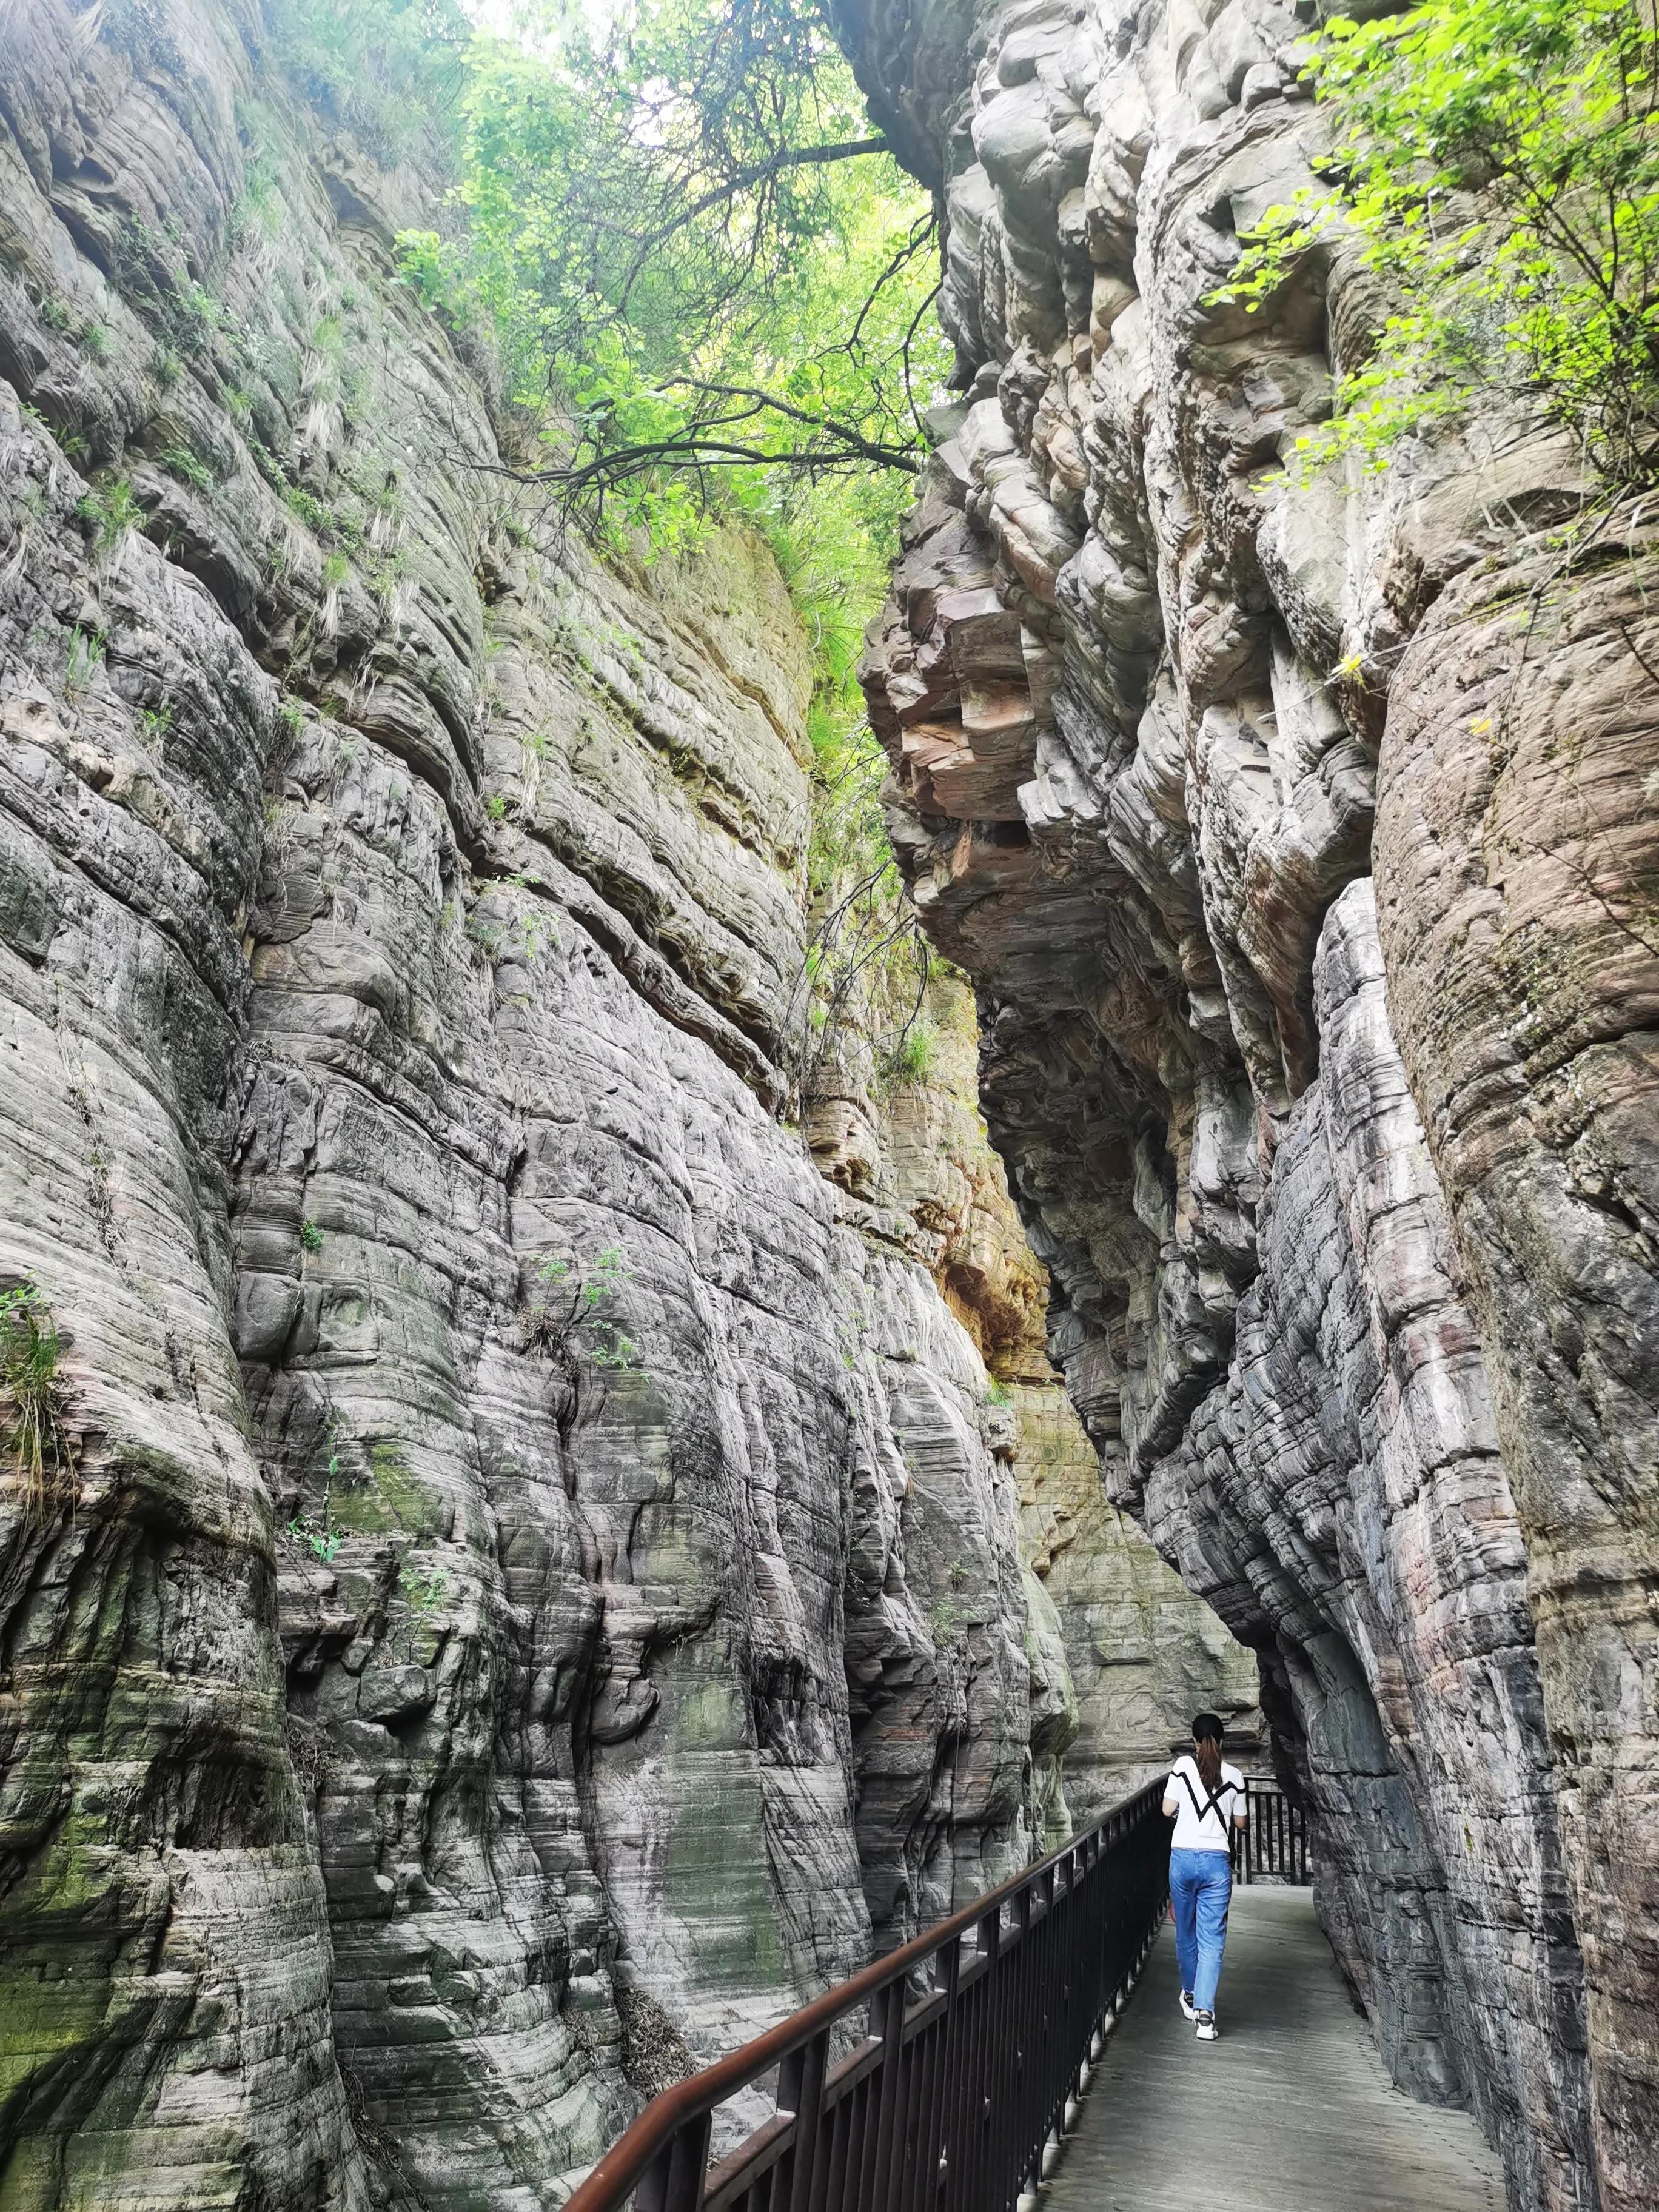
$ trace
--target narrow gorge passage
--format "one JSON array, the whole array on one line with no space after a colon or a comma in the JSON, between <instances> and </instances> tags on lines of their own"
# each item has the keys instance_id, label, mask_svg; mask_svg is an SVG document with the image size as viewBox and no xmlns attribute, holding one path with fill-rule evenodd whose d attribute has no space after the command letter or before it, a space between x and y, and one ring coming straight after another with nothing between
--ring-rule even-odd
<instances>
[{"instance_id":1,"label":"narrow gorge passage","mask_svg":"<svg viewBox=\"0 0 1659 2212\"><path fill-rule=\"evenodd\" d=\"M1346 31L1312 0L665 0L582 8L417 0L14 0L0 6L0 2212L549 2212L659 2094L1095 1826L1161 1773L1200 1708L1308 1822L1318 1926L1361 2013L1400 2144L1482 2141L1512 2212L1650 2212L1659 2201L1659 811L1655 564L1659 52L1648 16L1607 0L1429 0Z\"/></svg>"}]
</instances>

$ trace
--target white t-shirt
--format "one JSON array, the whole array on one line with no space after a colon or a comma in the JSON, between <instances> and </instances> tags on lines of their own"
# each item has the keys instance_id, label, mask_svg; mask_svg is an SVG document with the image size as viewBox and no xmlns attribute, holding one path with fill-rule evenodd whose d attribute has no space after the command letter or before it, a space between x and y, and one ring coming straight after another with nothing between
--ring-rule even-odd
<instances>
[{"instance_id":1,"label":"white t-shirt","mask_svg":"<svg viewBox=\"0 0 1659 2212\"><path fill-rule=\"evenodd\" d=\"M1164 1795L1177 1805L1171 1849L1226 1851L1230 1847L1234 1816L1246 1813L1248 1801L1244 1780L1239 1770L1224 1761L1213 1802L1199 1772L1194 1758L1184 1753L1173 1767Z\"/></svg>"}]
</instances>

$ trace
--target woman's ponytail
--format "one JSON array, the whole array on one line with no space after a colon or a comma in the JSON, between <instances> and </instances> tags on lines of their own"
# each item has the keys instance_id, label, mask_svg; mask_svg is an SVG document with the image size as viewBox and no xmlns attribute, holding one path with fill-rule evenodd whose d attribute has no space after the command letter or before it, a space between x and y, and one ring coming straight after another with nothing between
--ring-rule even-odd
<instances>
[{"instance_id":1,"label":"woman's ponytail","mask_svg":"<svg viewBox=\"0 0 1659 2212\"><path fill-rule=\"evenodd\" d=\"M1221 1724L1214 1715L1200 1714L1194 1723L1194 1756L1200 1777L1206 1793L1214 1796L1221 1779Z\"/></svg>"}]
</instances>

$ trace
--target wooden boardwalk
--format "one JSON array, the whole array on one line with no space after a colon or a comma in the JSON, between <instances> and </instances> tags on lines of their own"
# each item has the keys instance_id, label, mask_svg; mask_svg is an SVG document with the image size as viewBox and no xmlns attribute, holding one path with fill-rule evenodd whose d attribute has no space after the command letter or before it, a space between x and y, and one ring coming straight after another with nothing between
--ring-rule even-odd
<instances>
[{"instance_id":1,"label":"wooden boardwalk","mask_svg":"<svg viewBox=\"0 0 1659 2212\"><path fill-rule=\"evenodd\" d=\"M1178 2009L1173 1935L1167 1923L1095 2074L1077 2127L1043 2194L1042 2212L1504 2212L1502 2169L1468 2115L1420 2105L1392 2087L1316 1923L1308 1890L1249 1886L1235 1890L1217 2014L1221 2040L1201 2046Z\"/></svg>"}]
</instances>

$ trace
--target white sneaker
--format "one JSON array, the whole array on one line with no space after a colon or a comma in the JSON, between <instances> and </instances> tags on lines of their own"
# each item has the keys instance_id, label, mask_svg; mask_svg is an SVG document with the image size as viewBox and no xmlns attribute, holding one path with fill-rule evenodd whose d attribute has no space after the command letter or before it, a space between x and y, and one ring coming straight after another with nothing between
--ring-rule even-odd
<instances>
[{"instance_id":1,"label":"white sneaker","mask_svg":"<svg viewBox=\"0 0 1659 2212\"><path fill-rule=\"evenodd\" d=\"M1196 2015L1191 1993L1183 1990L1180 1994L1179 2001L1181 2009L1185 2019L1189 2022L1194 2021Z\"/></svg>"},{"instance_id":2,"label":"white sneaker","mask_svg":"<svg viewBox=\"0 0 1659 2212\"><path fill-rule=\"evenodd\" d=\"M1212 2012L1200 2011L1195 2014L1197 2039L1212 2042L1218 2039L1218 2032Z\"/></svg>"}]
</instances>

